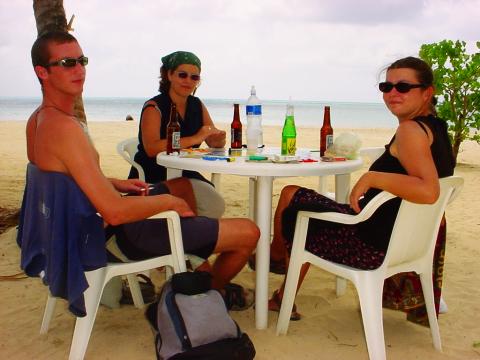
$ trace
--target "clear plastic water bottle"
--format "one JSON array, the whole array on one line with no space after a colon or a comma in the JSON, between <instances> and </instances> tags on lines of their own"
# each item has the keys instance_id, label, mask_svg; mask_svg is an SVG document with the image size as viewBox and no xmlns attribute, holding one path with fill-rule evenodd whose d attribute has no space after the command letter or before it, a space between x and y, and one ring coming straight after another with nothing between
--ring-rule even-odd
<instances>
[{"instance_id":1,"label":"clear plastic water bottle","mask_svg":"<svg viewBox=\"0 0 480 360\"><path fill-rule=\"evenodd\" d=\"M263 147L263 142L262 117L262 106L260 101L256 95L256 91L255 86L251 86L251 94L247 101L246 107L247 123L247 151L250 153L256 152L258 147Z\"/></svg>"}]
</instances>

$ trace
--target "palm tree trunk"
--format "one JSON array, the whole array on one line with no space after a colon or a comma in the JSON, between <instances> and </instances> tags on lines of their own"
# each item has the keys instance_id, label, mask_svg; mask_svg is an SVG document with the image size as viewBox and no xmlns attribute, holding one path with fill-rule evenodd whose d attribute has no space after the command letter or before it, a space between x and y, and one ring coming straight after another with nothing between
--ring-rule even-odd
<instances>
[{"instance_id":1,"label":"palm tree trunk","mask_svg":"<svg viewBox=\"0 0 480 360\"><path fill-rule=\"evenodd\" d=\"M49 31L69 31L67 24L65 12L63 5L63 0L33 0L33 8L36 21L37 31L38 36ZM81 95L76 100L74 110L76 116L78 120L86 124L86 116L84 110L83 101Z\"/></svg>"}]
</instances>

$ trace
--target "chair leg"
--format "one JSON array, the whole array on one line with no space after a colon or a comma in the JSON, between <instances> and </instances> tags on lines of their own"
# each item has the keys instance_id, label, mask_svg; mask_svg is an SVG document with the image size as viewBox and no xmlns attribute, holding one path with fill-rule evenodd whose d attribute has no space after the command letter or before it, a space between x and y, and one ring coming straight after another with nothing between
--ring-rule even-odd
<instances>
[{"instance_id":1,"label":"chair leg","mask_svg":"<svg viewBox=\"0 0 480 360\"><path fill-rule=\"evenodd\" d=\"M383 279L374 279L370 276L364 276L356 284L359 297L363 324L368 351L370 360L382 360L386 359L386 355L383 324L382 301Z\"/></svg>"},{"instance_id":2,"label":"chair leg","mask_svg":"<svg viewBox=\"0 0 480 360\"><path fill-rule=\"evenodd\" d=\"M442 351L442 348L438 322L435 309L433 287L431 271L420 274L420 278L428 316L429 324L431 332L433 344L438 351Z\"/></svg>"},{"instance_id":3,"label":"chair leg","mask_svg":"<svg viewBox=\"0 0 480 360\"><path fill-rule=\"evenodd\" d=\"M220 192L221 188L221 174L219 173L212 173L211 176L211 181L214 185L217 192Z\"/></svg>"},{"instance_id":4,"label":"chair leg","mask_svg":"<svg viewBox=\"0 0 480 360\"><path fill-rule=\"evenodd\" d=\"M106 268L100 268L100 269L88 272L85 273L89 284L89 288L84 293L86 312L86 316L81 318L77 317L70 350L69 360L81 360L84 358L93 326L100 301L104 286L108 279L106 279Z\"/></svg>"},{"instance_id":5,"label":"chair leg","mask_svg":"<svg viewBox=\"0 0 480 360\"><path fill-rule=\"evenodd\" d=\"M129 286L129 287L135 307L141 309L144 307L144 302L139 284L136 274L128 274L126 275Z\"/></svg>"},{"instance_id":6,"label":"chair leg","mask_svg":"<svg viewBox=\"0 0 480 360\"><path fill-rule=\"evenodd\" d=\"M41 326L40 330L40 334L45 334L48 332L49 326L50 323L53 315L56 303L56 298L52 296L49 291L47 301L45 308Z\"/></svg>"},{"instance_id":7,"label":"chair leg","mask_svg":"<svg viewBox=\"0 0 480 360\"><path fill-rule=\"evenodd\" d=\"M166 267L165 265L165 274L166 280L170 279L173 274L174 274L174 270L173 267L167 265Z\"/></svg>"}]
</instances>

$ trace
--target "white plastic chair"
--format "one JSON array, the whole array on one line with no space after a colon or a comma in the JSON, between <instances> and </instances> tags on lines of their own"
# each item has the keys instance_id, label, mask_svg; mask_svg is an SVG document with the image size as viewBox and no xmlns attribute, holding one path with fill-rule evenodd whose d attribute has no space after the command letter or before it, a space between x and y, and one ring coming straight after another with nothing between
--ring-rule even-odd
<instances>
[{"instance_id":1,"label":"white plastic chair","mask_svg":"<svg viewBox=\"0 0 480 360\"><path fill-rule=\"evenodd\" d=\"M123 158L132 166L138 171L139 177L140 180L145 181L145 174L143 169L141 165L134 161L134 157L138 150L138 145L139 143L138 138L129 138L124 140L117 144L117 151L119 155Z\"/></svg>"},{"instance_id":2,"label":"white plastic chair","mask_svg":"<svg viewBox=\"0 0 480 360\"><path fill-rule=\"evenodd\" d=\"M139 176L139 180L145 181L145 174L143 169L141 165L134 161L134 157L138 150L138 146L139 142L137 137L124 140L117 144L117 151L120 156L124 159L132 166L137 169ZM214 185L218 192L220 191L221 181L221 174L215 173L211 173L211 181Z\"/></svg>"},{"instance_id":3,"label":"white plastic chair","mask_svg":"<svg viewBox=\"0 0 480 360\"><path fill-rule=\"evenodd\" d=\"M319 213L302 211L298 213L291 256L283 299L276 330L277 334L286 334L293 305L301 266L307 262L353 282L358 292L367 346L370 359L386 359L382 313L382 295L384 279L400 272L414 271L420 275L434 347L441 352L441 343L439 329L435 311L433 292L432 273L433 253L440 223L447 203L455 198L463 185L463 179L455 176L440 179L441 192L438 200L432 205L416 204L403 200L396 219L385 258L383 264L375 270L361 270L325 260L305 250L305 246L308 223L311 218L346 224L355 224L369 218L378 208L382 204L395 196L387 192L380 192L358 215L351 215L336 213Z\"/></svg>"},{"instance_id":4,"label":"white plastic chair","mask_svg":"<svg viewBox=\"0 0 480 360\"><path fill-rule=\"evenodd\" d=\"M100 301L104 287L111 278L122 275L127 275L134 302L138 307L139 304L143 305L143 301L138 283L135 277L135 273L163 266L168 266L173 267L175 273L186 271L186 267L182 239L179 216L175 211L166 211L153 216L150 218L164 218L167 220L170 244L172 252L168 255L145 260L126 263L108 263L106 267L99 268L93 271L85 272L89 287L84 293L86 311L87 315L84 317L77 317L70 350L69 359L72 360L83 359L86 351ZM49 294L47 301L41 326L40 333L42 334L47 333L54 310L56 299Z\"/></svg>"}]
</instances>

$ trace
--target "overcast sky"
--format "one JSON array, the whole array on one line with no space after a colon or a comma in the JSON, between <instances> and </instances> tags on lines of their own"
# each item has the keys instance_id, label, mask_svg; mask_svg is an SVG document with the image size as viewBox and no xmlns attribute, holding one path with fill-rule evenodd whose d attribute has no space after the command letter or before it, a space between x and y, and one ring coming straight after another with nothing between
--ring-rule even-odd
<instances>
[{"instance_id":1,"label":"overcast sky","mask_svg":"<svg viewBox=\"0 0 480 360\"><path fill-rule=\"evenodd\" d=\"M470 52L475 50L474 43L480 40L480 0L203 0L64 0L64 7L68 18L75 13L74 32L89 60L84 96L150 97L157 93L159 68L162 56L177 50L188 50L197 54L202 62L202 84L196 95L202 98L247 99L251 85L255 83L259 98L284 100L291 96L295 100L380 102L381 98L376 86L381 70L397 58L417 54L421 45L446 39L466 41ZM0 96L40 96L40 91L30 63L30 48L37 34L31 0L0 0Z\"/></svg>"}]
</instances>

